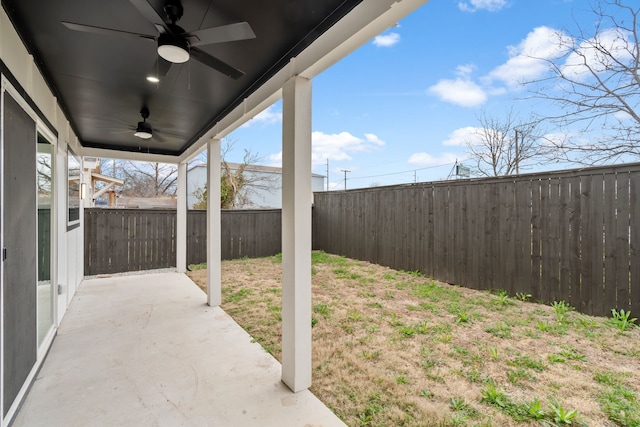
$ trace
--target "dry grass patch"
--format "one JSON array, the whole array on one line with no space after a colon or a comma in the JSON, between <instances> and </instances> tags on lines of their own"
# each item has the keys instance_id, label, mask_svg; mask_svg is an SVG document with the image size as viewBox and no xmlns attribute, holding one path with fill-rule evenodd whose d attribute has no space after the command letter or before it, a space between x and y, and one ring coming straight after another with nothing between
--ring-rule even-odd
<instances>
[{"instance_id":1,"label":"dry grass patch","mask_svg":"<svg viewBox=\"0 0 640 427\"><path fill-rule=\"evenodd\" d=\"M470 290L433 281L416 273L395 271L388 268L315 251L313 255L313 392L350 426L506 426L536 423L547 425L640 426L640 330L633 323L622 332L620 322L578 314L562 302L551 307L512 298L503 293L493 294ZM223 308L270 353L280 361L281 323L280 305L281 258L277 257L223 261ZM195 270L189 274L196 283L203 284L207 270Z\"/></svg>"}]
</instances>

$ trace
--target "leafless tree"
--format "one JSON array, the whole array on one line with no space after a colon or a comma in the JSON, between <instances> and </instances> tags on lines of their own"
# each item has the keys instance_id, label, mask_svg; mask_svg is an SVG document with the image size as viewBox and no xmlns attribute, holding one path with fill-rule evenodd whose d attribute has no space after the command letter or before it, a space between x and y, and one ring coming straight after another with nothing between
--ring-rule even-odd
<instances>
[{"instance_id":1,"label":"leafless tree","mask_svg":"<svg viewBox=\"0 0 640 427\"><path fill-rule=\"evenodd\" d=\"M118 164L123 177L125 185L122 194L131 197L171 197L176 194L177 186L177 165L152 162L143 162L127 161Z\"/></svg>"},{"instance_id":2,"label":"leafless tree","mask_svg":"<svg viewBox=\"0 0 640 427\"><path fill-rule=\"evenodd\" d=\"M623 157L640 159L640 3L636 0L597 0L592 9L596 24L591 31L580 27L573 36L558 30L555 37L559 54L551 58L535 58L547 62L551 74L539 80L524 82L534 97L552 102L562 107L562 114L547 115L543 118L564 129L573 128L580 129L574 134L568 133L561 139L552 141L568 159L585 164L613 162ZM589 141L584 141L586 133L599 135Z\"/></svg>"},{"instance_id":3,"label":"leafless tree","mask_svg":"<svg viewBox=\"0 0 640 427\"><path fill-rule=\"evenodd\" d=\"M476 130L474 138L467 141L467 152L469 156L469 161L475 164L476 172L483 176L493 176L512 175L545 159L549 156L553 148L537 135L537 123L530 121L520 121L514 111L510 110L501 118L487 115L485 111L477 118L481 126Z\"/></svg>"}]
</instances>

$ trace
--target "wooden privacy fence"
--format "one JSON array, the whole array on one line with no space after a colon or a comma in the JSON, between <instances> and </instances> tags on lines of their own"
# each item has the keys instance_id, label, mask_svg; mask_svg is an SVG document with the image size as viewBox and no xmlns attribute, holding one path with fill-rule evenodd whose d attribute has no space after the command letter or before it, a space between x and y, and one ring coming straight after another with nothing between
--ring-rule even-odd
<instances>
[{"instance_id":1,"label":"wooden privacy fence","mask_svg":"<svg viewBox=\"0 0 640 427\"><path fill-rule=\"evenodd\" d=\"M86 275L104 274L172 267L176 266L176 209L113 209L91 208L84 210L85 250L84 258ZM281 214L279 210L244 210L240 211L223 211L221 223L222 235L222 259L234 259L244 257L259 257L273 255L281 251ZM193 210L187 213L187 263L192 264L206 262L206 212Z\"/></svg>"},{"instance_id":2,"label":"wooden privacy fence","mask_svg":"<svg viewBox=\"0 0 640 427\"><path fill-rule=\"evenodd\" d=\"M252 258L270 256L281 252L281 211L277 209L271 210L226 210L222 211L221 225L222 259L226 260L247 257ZM194 264L206 262L206 210L193 210L188 212L187 233L188 237L187 244L187 253L188 263Z\"/></svg>"},{"instance_id":3,"label":"wooden privacy fence","mask_svg":"<svg viewBox=\"0 0 640 427\"><path fill-rule=\"evenodd\" d=\"M438 280L480 290L507 290L512 296L517 293L530 294L535 300L547 303L564 300L582 312L595 315L609 315L612 308L630 310L636 315L640 315L640 164L510 177L429 183L315 194L314 221L314 248L408 271L419 271Z\"/></svg>"}]
</instances>

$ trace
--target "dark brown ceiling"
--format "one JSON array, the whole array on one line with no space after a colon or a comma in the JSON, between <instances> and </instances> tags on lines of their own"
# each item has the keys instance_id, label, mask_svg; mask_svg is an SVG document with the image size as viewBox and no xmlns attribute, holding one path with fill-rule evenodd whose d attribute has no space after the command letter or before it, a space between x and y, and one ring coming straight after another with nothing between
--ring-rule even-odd
<instances>
[{"instance_id":1,"label":"dark brown ceiling","mask_svg":"<svg viewBox=\"0 0 640 427\"><path fill-rule=\"evenodd\" d=\"M60 103L83 146L160 154L179 155L269 78L358 4L362 0L182 0L184 15L178 23L186 32L244 21L249 23L256 35L255 39L200 46L206 52L246 73L236 81L192 59L184 64L174 64L159 84L149 83L146 78L157 59L156 44L148 40L72 31L60 23L64 21L137 33L158 34L154 28L128 0L2 0L2 4ZM150 111L149 123L154 127L154 137L146 141L133 136L135 125L141 120L139 112L144 104ZM156 11L162 11L165 0L147 0Z\"/></svg>"}]
</instances>

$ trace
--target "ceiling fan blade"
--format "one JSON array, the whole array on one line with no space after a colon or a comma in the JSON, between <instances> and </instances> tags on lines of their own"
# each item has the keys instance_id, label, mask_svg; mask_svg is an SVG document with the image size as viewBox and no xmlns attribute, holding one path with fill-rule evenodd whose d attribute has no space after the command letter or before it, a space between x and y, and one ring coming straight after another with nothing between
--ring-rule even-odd
<instances>
[{"instance_id":1,"label":"ceiling fan blade","mask_svg":"<svg viewBox=\"0 0 640 427\"><path fill-rule=\"evenodd\" d=\"M199 30L186 33L183 35L188 38L191 46L195 46L243 40L252 39L256 37L256 36L251 27L247 22L241 22L239 23Z\"/></svg>"},{"instance_id":2,"label":"ceiling fan blade","mask_svg":"<svg viewBox=\"0 0 640 427\"><path fill-rule=\"evenodd\" d=\"M158 26L162 27L166 31L170 32L162 15L155 10L147 0L129 0L132 4L141 14L146 19L158 29Z\"/></svg>"},{"instance_id":3,"label":"ceiling fan blade","mask_svg":"<svg viewBox=\"0 0 640 427\"><path fill-rule=\"evenodd\" d=\"M233 79L237 79L244 76L244 72L235 68L228 64L214 57L200 49L195 47L191 47L190 52L192 57L202 63L212 68Z\"/></svg>"},{"instance_id":4,"label":"ceiling fan blade","mask_svg":"<svg viewBox=\"0 0 640 427\"><path fill-rule=\"evenodd\" d=\"M62 24L71 30L111 36L122 36L136 38L140 38L155 41L155 37L151 35L137 33L133 33L129 32L111 29L80 24L68 22L62 22Z\"/></svg>"}]
</instances>

